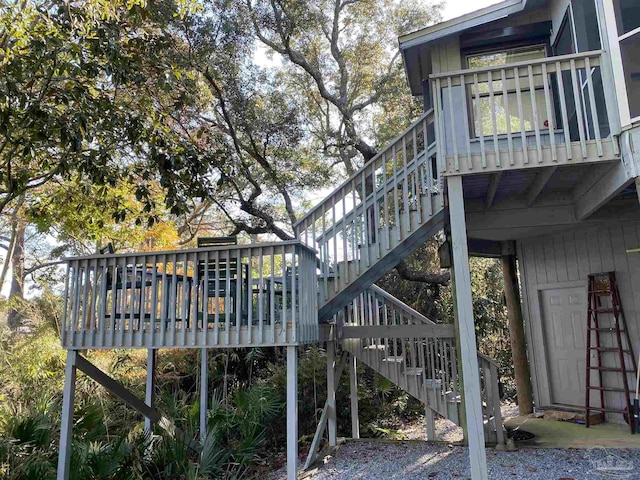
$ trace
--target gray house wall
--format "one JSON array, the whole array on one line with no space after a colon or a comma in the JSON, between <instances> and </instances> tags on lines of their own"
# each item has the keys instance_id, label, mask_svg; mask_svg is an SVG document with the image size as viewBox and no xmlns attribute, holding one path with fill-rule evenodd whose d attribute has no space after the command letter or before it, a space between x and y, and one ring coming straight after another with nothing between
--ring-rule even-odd
<instances>
[{"instance_id":1,"label":"gray house wall","mask_svg":"<svg viewBox=\"0 0 640 480\"><path fill-rule=\"evenodd\" d=\"M549 360L549 343L558 332L548 332L554 326L552 321L543 318L541 299L546 292L574 288L576 292L583 292L581 303L587 299L587 276L592 273L615 271L635 354L640 353L640 254L627 254L625 250L640 247L640 220L576 228L566 233L554 234L517 241L528 349L536 406L542 408L556 405L550 372L553 367ZM620 393L608 393L606 399L610 407L622 408L622 398ZM603 383L609 386L622 386L619 374L607 372ZM586 314L582 319L576 318L574 324L586 328ZM617 366L619 362L609 355L606 366ZM575 406L582 406L585 400L583 396L577 399ZM576 338L576 346L586 343L586 339ZM576 378L563 378L562 382L568 385ZM620 415L609 416L611 420L621 420ZM595 396L592 396L593 405L598 405ZM586 306L581 306L581 313L586 312ZM584 384L584 367L581 378Z\"/></svg>"}]
</instances>

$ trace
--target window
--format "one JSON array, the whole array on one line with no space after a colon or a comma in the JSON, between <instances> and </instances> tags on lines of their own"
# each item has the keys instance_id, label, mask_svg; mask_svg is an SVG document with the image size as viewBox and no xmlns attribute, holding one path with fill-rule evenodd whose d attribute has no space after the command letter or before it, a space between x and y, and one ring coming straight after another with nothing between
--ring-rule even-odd
<instances>
[{"instance_id":1,"label":"window","mask_svg":"<svg viewBox=\"0 0 640 480\"><path fill-rule=\"evenodd\" d=\"M511 79L507 81L504 89L502 82L493 80L492 84L494 95L493 108L491 104L489 82L485 80L478 83L477 96L475 86L471 86L469 91L473 120L472 124L474 137L493 135L493 116L495 116L497 134L507 134L509 124L511 132L516 132L522 129L533 132L535 124L533 114L533 105L531 95L531 88L528 78L522 76L520 80L521 90L520 98L523 114L521 118L518 109L518 100L515 90L515 81ZM508 49L467 56L467 63L469 68L485 68L545 58L546 51L544 46L539 46ZM543 88L542 80L536 75L533 86L539 127L544 128L548 123L544 93L540 92ZM507 98L505 102L504 93L505 89ZM480 104L478 115L478 100Z\"/></svg>"},{"instance_id":2,"label":"window","mask_svg":"<svg viewBox=\"0 0 640 480\"><path fill-rule=\"evenodd\" d=\"M640 28L640 2L637 0L613 0L617 24L618 34L621 36L634 30Z\"/></svg>"},{"instance_id":3,"label":"window","mask_svg":"<svg viewBox=\"0 0 640 480\"><path fill-rule=\"evenodd\" d=\"M640 119L640 1L636 0L615 0L613 1L618 33L628 100L631 119L634 120Z\"/></svg>"}]
</instances>

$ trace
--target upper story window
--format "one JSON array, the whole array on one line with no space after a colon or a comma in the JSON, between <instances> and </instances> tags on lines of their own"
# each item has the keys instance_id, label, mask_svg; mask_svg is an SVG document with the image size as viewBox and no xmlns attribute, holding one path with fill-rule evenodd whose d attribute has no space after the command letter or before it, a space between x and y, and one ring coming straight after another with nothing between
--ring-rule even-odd
<instances>
[{"instance_id":1,"label":"upper story window","mask_svg":"<svg viewBox=\"0 0 640 480\"><path fill-rule=\"evenodd\" d=\"M498 66L524 61L539 59L546 57L545 47L541 46L514 48L491 52L472 55L467 56L468 67L471 68Z\"/></svg>"},{"instance_id":2,"label":"upper story window","mask_svg":"<svg viewBox=\"0 0 640 480\"><path fill-rule=\"evenodd\" d=\"M613 1L623 67L630 113L631 121L636 121L640 120L640 0L615 0Z\"/></svg>"},{"instance_id":3,"label":"upper story window","mask_svg":"<svg viewBox=\"0 0 640 480\"><path fill-rule=\"evenodd\" d=\"M528 79L525 77L520 80L520 95L516 94L515 81L511 78L505 82L504 89L501 81L492 81L493 95L487 81L478 81L476 94L476 85L471 85L469 93L472 107L472 125L474 137L492 135L495 116L496 134L506 134L509 129L513 132L522 130L531 131L535 128L534 112L537 112L538 125L546 125L548 121L546 117L545 98L543 94L536 95L537 91L544 88L539 76L534 81L534 87L535 109L530 93L522 94L531 91ZM509 48L496 51L470 55L466 56L468 68L481 68L494 67L546 58L546 49L544 45L531 46L516 48Z\"/></svg>"},{"instance_id":4,"label":"upper story window","mask_svg":"<svg viewBox=\"0 0 640 480\"><path fill-rule=\"evenodd\" d=\"M613 2L616 15L616 18L618 34L621 36L634 30L640 28L640 2L637 0L614 0Z\"/></svg>"}]
</instances>

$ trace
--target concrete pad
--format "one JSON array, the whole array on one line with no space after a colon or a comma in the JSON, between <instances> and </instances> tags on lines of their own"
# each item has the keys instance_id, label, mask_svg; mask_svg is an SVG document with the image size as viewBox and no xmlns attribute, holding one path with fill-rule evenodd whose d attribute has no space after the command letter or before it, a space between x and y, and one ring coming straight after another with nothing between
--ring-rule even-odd
<instances>
[{"instance_id":1,"label":"concrete pad","mask_svg":"<svg viewBox=\"0 0 640 480\"><path fill-rule=\"evenodd\" d=\"M505 426L512 428L520 428L537 436L528 442L517 442L516 445L550 448L591 448L595 447L616 448L640 448L640 434L631 434L628 425L624 424L604 423L587 428L583 425L567 422L548 420L526 416L521 416L505 420Z\"/></svg>"}]
</instances>

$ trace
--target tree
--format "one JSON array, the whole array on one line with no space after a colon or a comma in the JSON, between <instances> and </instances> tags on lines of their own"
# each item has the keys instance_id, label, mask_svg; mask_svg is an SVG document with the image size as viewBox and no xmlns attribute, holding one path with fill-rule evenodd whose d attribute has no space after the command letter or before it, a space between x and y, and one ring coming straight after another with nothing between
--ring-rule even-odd
<instances>
[{"instance_id":1,"label":"tree","mask_svg":"<svg viewBox=\"0 0 640 480\"><path fill-rule=\"evenodd\" d=\"M51 0L42 2L9 2L0 7L0 196L0 213L15 199L54 180L82 180L97 185L112 185L127 177L139 185L136 194L142 200L151 202L147 183L153 179L160 181L166 190L166 202L177 211L184 209L184 198L199 194L206 173L188 144L181 143L170 127L168 112L158 108L160 98L173 100L173 109L180 108L192 98L184 92L196 90L194 80L182 75L169 56L174 38L169 26L174 16L181 12L170 2L154 2L155 8L145 7L144 1L113 1L91 0L80 2Z\"/></svg>"},{"instance_id":2,"label":"tree","mask_svg":"<svg viewBox=\"0 0 640 480\"><path fill-rule=\"evenodd\" d=\"M420 110L421 106L410 97L404 84L404 74L397 49L392 47L400 34L422 27L440 18L441 3L423 5L408 0L393 4L380 0L318 0L314 1L246 0L256 35L263 44L286 60L280 77L288 79L287 86L297 93L298 102L305 113L305 119L313 140L312 144L325 155L334 159L333 164L342 166L348 176L376 154L377 148L407 126ZM447 284L449 275L412 269L409 262L401 262L396 269L402 278L432 284Z\"/></svg>"}]
</instances>

